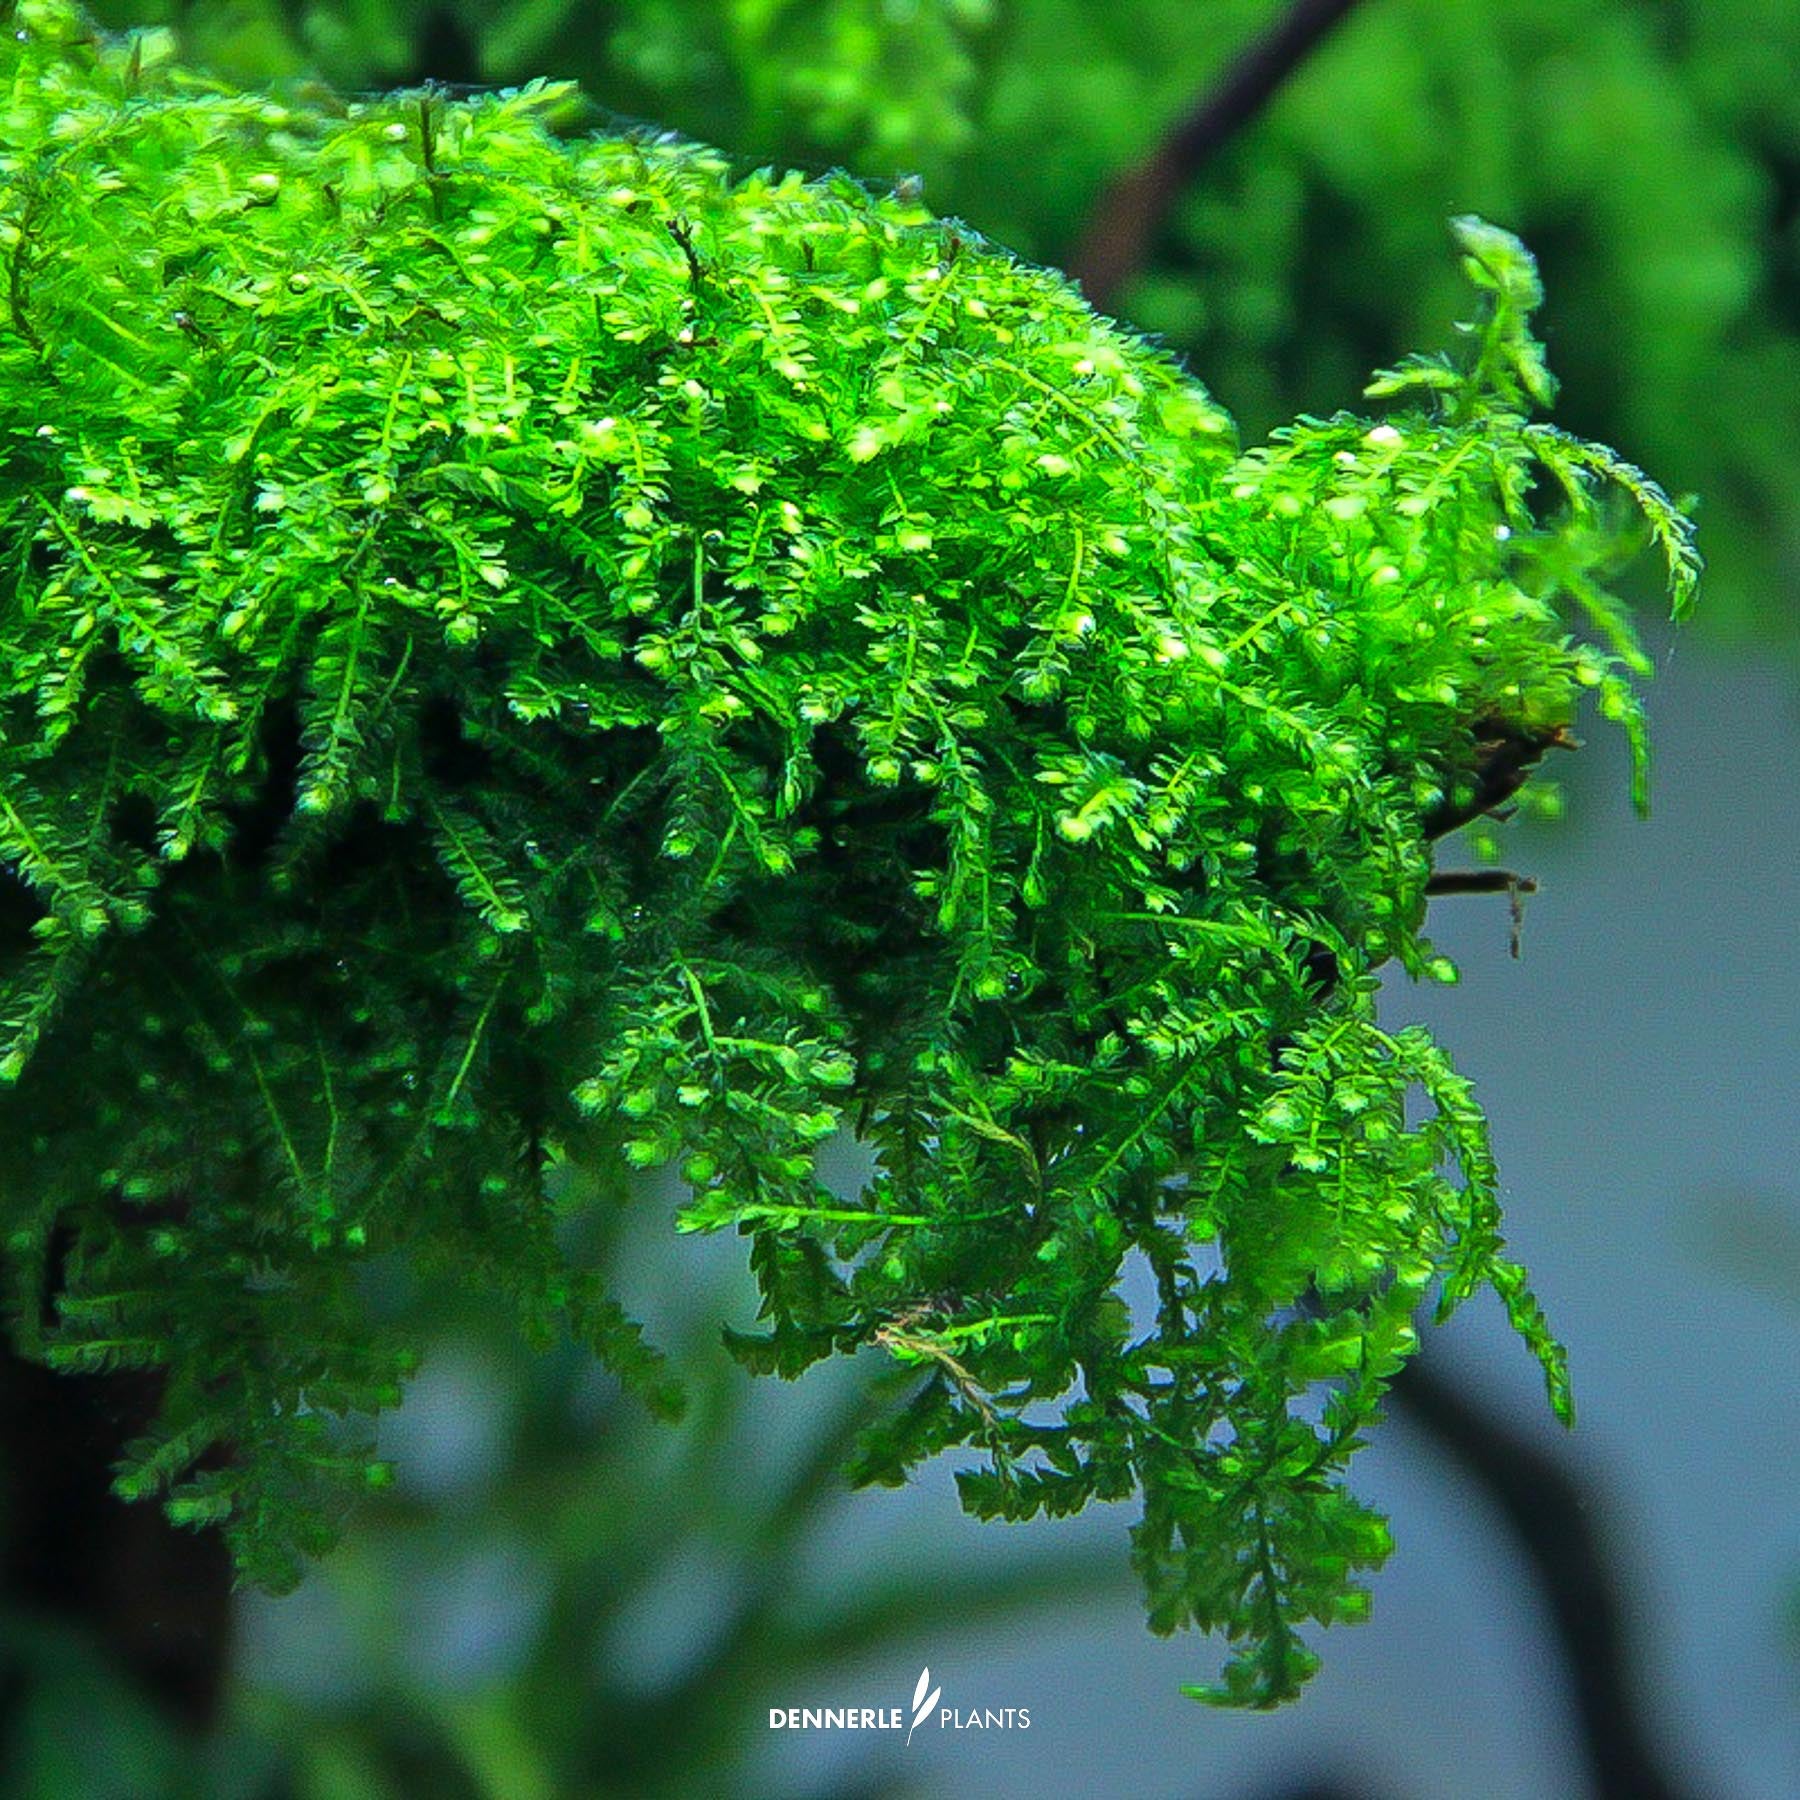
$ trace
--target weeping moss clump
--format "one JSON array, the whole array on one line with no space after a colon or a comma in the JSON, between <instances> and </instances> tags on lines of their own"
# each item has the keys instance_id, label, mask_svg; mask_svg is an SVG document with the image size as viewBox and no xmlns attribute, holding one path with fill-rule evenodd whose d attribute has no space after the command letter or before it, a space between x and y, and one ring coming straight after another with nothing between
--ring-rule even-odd
<instances>
[{"instance_id":1,"label":"weeping moss clump","mask_svg":"<svg viewBox=\"0 0 1800 1800\"><path fill-rule=\"evenodd\" d=\"M394 1402L417 1353L369 1309L365 1269L385 1257L505 1292L534 1339L572 1332L659 1408L677 1403L658 1360L593 1270L563 1255L556 1168L682 1170L685 1229L747 1236L763 1316L729 1340L749 1367L784 1374L871 1345L898 1364L896 1402L855 1455L853 1479L884 1483L956 1445L969 1509L1011 1519L1141 1494L1133 1547L1155 1629L1220 1629L1235 1647L1217 1698L1271 1705L1316 1665L1297 1627L1359 1615L1388 1534L1341 1478L1434 1293L1439 1313L1495 1287L1567 1412L1562 1358L1499 1236L1493 1161L1471 1092L1427 1034L1377 1024L1377 968L1451 975L1421 936L1433 838L1512 793L1590 691L1642 746L1632 675L1648 671L1606 575L1653 535L1682 609L1696 573L1684 520L1629 464L1529 417L1553 392L1529 323L1539 287L1519 244L1472 219L1455 226L1478 313L1448 356L1415 358L1374 381L1385 416L1306 419L1250 451L1192 376L1087 308L1075 290L893 195L762 173L673 140L551 137L554 84L450 102L427 91L362 104L231 92L158 62L160 39L97 41L61 0L23 0L0 47L0 540L9 597L0 621L0 1192L14 1345L62 1369L162 1369L161 1417L120 1470L118 1491L224 1530L247 1579L291 1585L359 1485L385 1478L354 1425ZM876 1158L860 1193L823 1187L814 1154L849 1130Z\"/></svg>"}]
</instances>

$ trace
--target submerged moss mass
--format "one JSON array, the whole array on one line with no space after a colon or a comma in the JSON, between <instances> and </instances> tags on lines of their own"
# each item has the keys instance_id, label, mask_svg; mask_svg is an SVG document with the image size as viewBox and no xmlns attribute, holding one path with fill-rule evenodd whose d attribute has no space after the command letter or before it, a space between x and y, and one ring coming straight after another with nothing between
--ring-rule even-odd
<instances>
[{"instance_id":1,"label":"submerged moss mass","mask_svg":"<svg viewBox=\"0 0 1800 1800\"><path fill-rule=\"evenodd\" d=\"M61 0L23 0L0 50L0 542L9 596L0 621L0 1184L15 1343L65 1369L163 1368L163 1413L118 1484L225 1532L247 1577L286 1586L378 1463L341 1423L393 1403L415 1352L370 1314L361 1270L385 1252L510 1294L532 1336L572 1331L660 1407L677 1400L633 1321L559 1246L553 1166L682 1168L688 1229L743 1231L763 1293L762 1330L731 1336L748 1365L783 1373L873 1343L914 1374L852 1473L887 1482L948 1445L970 1446L965 1505L1009 1518L1142 1493L1134 1552L1156 1628L1217 1627L1236 1644L1219 1698L1273 1704L1315 1665L1296 1627L1358 1614L1387 1533L1340 1479L1435 1290L1440 1310L1493 1285L1568 1407L1560 1355L1501 1239L1485 1126L1465 1084L1425 1033L1378 1026L1376 968L1449 973L1421 937L1432 836L1510 790L1591 689L1642 746L1632 675L1648 669L1603 576L1652 534L1683 607L1696 570L1685 523L1650 481L1609 453L1528 418L1553 392L1529 324L1538 282L1516 241L1472 219L1455 227L1480 308L1451 356L1414 358L1373 383L1386 417L1307 419L1246 453L1217 405L1172 359L1093 313L1065 280L849 180L732 174L714 152L652 137L557 141L542 122L568 95L547 83L453 102L427 91L364 103L231 92L87 30ZM852 1129L878 1157L861 1193L823 1188L814 1151ZM1154 1277L1154 1315L1133 1319L1119 1291L1134 1262Z\"/></svg>"}]
</instances>

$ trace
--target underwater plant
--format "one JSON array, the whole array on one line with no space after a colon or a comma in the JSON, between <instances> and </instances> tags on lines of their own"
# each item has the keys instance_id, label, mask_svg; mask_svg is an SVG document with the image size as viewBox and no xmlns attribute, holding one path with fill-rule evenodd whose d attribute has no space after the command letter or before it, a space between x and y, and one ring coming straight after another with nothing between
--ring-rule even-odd
<instances>
[{"instance_id":1,"label":"underwater plant","mask_svg":"<svg viewBox=\"0 0 1800 1800\"><path fill-rule=\"evenodd\" d=\"M157 1416L121 1462L116 1491L224 1533L244 1579L289 1587L361 1486L386 1480L365 1426L398 1396L418 1350L370 1307L369 1272L394 1259L507 1295L532 1339L570 1332L660 1410L679 1400L646 1336L558 1231L569 1163L627 1193L631 1171L677 1164L691 1193L680 1226L746 1236L763 1316L727 1338L748 1367L794 1377L819 1358L879 1347L906 1386L851 1459L853 1480L884 1483L959 1445L965 1507L1009 1520L1142 1495L1132 1546L1154 1629L1220 1629L1234 1646L1217 1699L1273 1705L1317 1666L1300 1626L1360 1616L1389 1533L1342 1476L1416 1338L1414 1313L1495 1288L1568 1417L1564 1360L1500 1234L1493 1159L1471 1089L1424 1030L1380 1028L1378 969L1453 979L1423 935L1434 840L1505 802L1570 734L1584 693L1631 735L1643 801L1642 653L1609 574L1653 538L1681 613L1698 574L1687 523L1657 486L1613 453L1533 418L1554 393L1530 320L1541 291L1521 245L1473 218L1453 228L1478 307L1448 354L1413 357L1370 383L1381 417L1304 418L1253 449L1176 361L1092 311L1067 281L849 179L733 173L718 153L657 135L553 137L556 83L468 96L241 93L168 63L164 37L99 38L64 0L20 0L0 41L0 542L11 599L0 622L0 1201L15 1351L64 1371L158 1370ZM873 1160L857 1192L821 1182L817 1150L849 1132Z\"/></svg>"}]
</instances>

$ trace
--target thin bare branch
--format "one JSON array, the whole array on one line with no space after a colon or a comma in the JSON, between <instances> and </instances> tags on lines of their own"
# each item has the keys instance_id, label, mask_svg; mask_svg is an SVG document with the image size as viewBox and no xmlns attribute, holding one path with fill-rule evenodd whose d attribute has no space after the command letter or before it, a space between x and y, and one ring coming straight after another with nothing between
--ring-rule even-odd
<instances>
[{"instance_id":1,"label":"thin bare branch","mask_svg":"<svg viewBox=\"0 0 1800 1800\"><path fill-rule=\"evenodd\" d=\"M1220 82L1175 124L1150 157L1103 192L1068 268L1091 302L1102 309L1110 306L1130 276L1142 266L1156 233L1180 193L1219 148L1255 118L1358 0L1294 0L1293 4L1229 66Z\"/></svg>"}]
</instances>

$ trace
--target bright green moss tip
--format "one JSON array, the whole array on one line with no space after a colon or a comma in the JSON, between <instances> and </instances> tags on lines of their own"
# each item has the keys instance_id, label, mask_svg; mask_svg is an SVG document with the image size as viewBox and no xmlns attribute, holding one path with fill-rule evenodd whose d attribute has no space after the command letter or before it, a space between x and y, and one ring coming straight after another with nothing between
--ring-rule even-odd
<instances>
[{"instance_id":1,"label":"bright green moss tip","mask_svg":"<svg viewBox=\"0 0 1800 1800\"><path fill-rule=\"evenodd\" d=\"M1307 420L1242 455L1218 406L1172 361L1092 313L1065 281L849 181L750 176L687 143L548 135L559 88L349 104L227 92L158 63L158 39L96 43L55 0L24 0L0 49L0 703L1 1190L17 1344L66 1368L166 1368L163 1415L120 1481L226 1533L246 1575L290 1584L346 1499L380 1479L351 1420L390 1404L418 1346L370 1319L358 1270L383 1253L508 1294L534 1340L570 1330L665 1412L677 1403L656 1355L554 1232L552 1170L682 1167L688 1229L743 1229L765 1300L760 1330L731 1339L748 1365L793 1374L830 1352L881 1345L912 1385L857 1452L856 1479L889 1482L945 1446L968 1446L967 1506L1011 1518L1141 1493L1133 1546L1155 1629L1220 1628L1236 1646L1220 1695L1257 1706L1287 1697L1316 1662L1296 1628L1361 1614L1355 1575L1387 1554L1386 1529L1340 1480L1426 1300L1495 1285L1567 1409L1561 1357L1501 1240L1485 1126L1466 1085L1423 1032L1379 1029L1375 969L1444 973L1420 935L1432 837L1511 792L1591 689L1642 743L1631 677L1644 661L1605 574L1652 534L1683 604L1695 572L1685 524L1638 470L1526 416L1552 389L1529 324L1537 276L1515 240L1474 220L1455 228L1480 307L1454 358L1417 358L1375 380L1388 415ZM824 1190L814 1152L851 1128L879 1158L860 1193ZM1118 1291L1133 1264L1154 1276L1155 1311L1134 1319Z\"/></svg>"}]
</instances>

